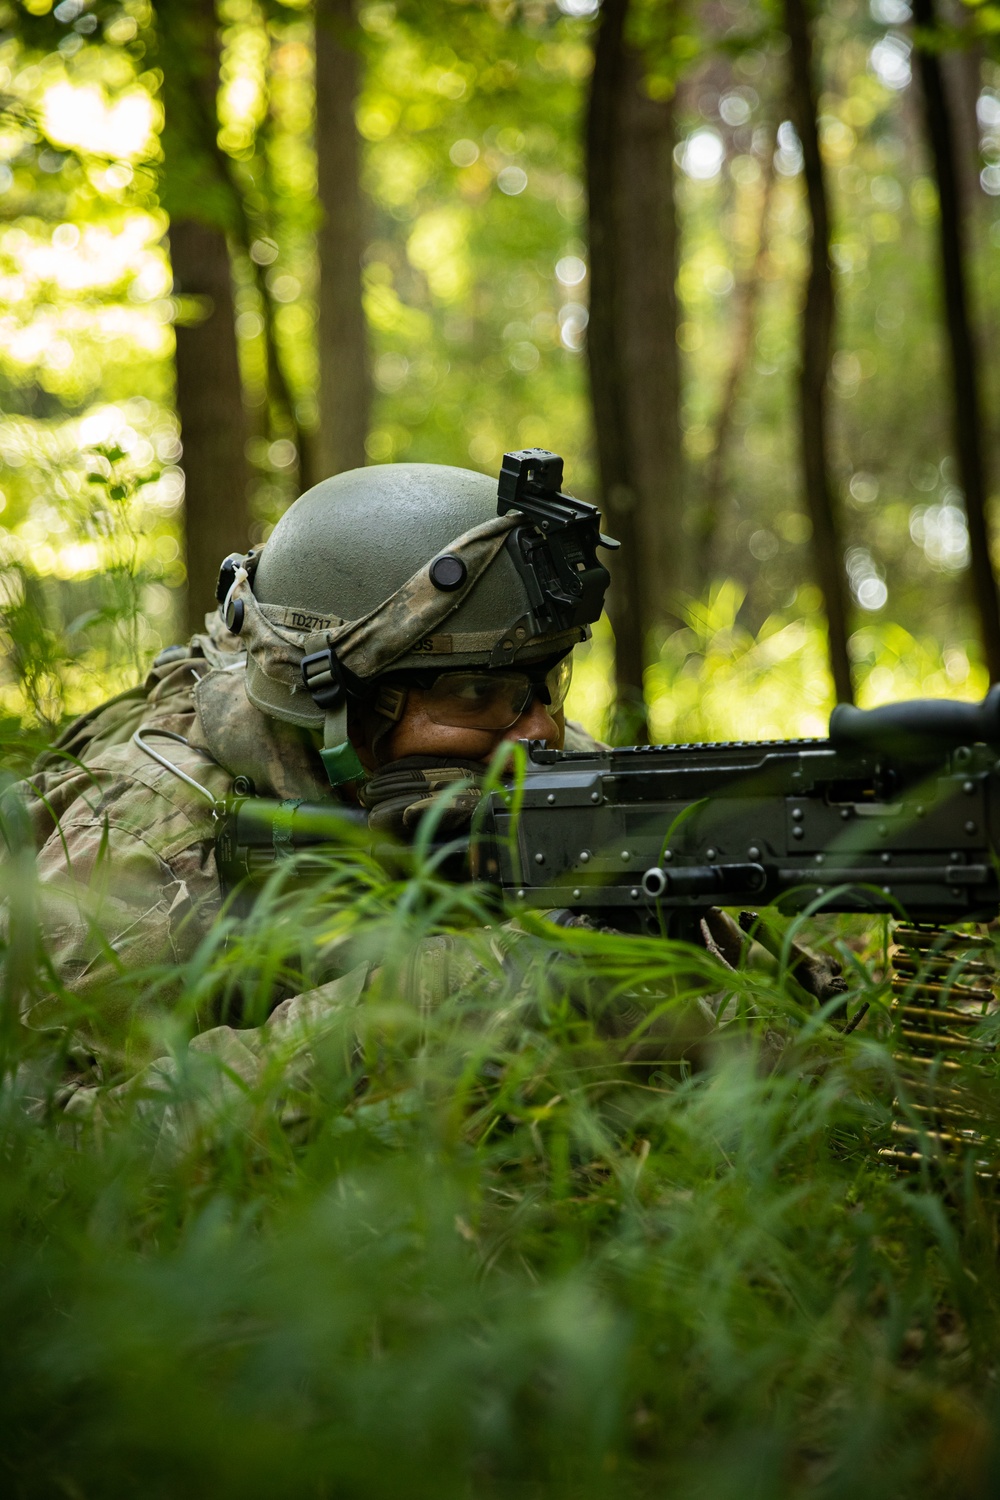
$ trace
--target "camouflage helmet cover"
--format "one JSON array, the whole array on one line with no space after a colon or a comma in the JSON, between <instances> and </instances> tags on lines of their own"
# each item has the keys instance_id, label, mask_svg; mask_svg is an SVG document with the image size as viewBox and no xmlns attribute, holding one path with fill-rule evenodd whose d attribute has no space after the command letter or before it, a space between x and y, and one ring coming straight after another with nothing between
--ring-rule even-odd
<instances>
[{"instance_id":1,"label":"camouflage helmet cover","mask_svg":"<svg viewBox=\"0 0 1000 1500\"><path fill-rule=\"evenodd\" d=\"M222 603L228 623L242 625L248 606L246 692L253 703L269 715L306 727L322 727L325 713L303 685L300 662L312 652L350 637L353 671L363 680L406 669L481 667L534 662L564 653L589 633L589 625L545 616L531 572L512 545L525 529L514 530L526 518L517 511L498 518L497 482L475 471L430 464L394 464L349 471L321 482L296 500L280 519L267 543L246 558Z\"/></svg>"}]
</instances>

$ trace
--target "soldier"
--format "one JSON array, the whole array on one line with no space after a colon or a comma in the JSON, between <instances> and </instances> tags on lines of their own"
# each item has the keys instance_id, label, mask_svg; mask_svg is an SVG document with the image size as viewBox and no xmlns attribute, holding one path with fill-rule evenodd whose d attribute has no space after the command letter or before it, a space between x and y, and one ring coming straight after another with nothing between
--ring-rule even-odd
<instances>
[{"instance_id":1,"label":"soldier","mask_svg":"<svg viewBox=\"0 0 1000 1500\"><path fill-rule=\"evenodd\" d=\"M91 1051L113 1069L124 1061L124 1040L140 1016L129 975L159 965L175 970L192 955L219 915L222 898L215 854L216 816L232 790L278 799L337 799L367 809L374 824L407 834L438 787L483 769L503 742L529 738L578 749L596 744L563 716L572 652L600 611L608 575L596 561L596 511L575 600L569 607L534 551L517 543L519 512L498 515L496 483L479 473L436 465L398 464L353 471L322 482L291 505L265 545L226 560L220 578L220 609L206 619L206 633L158 655L146 683L72 723L23 786L36 850L43 931L52 972L77 1005L91 1008L86 1027ZM54 988L27 1001L25 1021L43 1029L55 1014Z\"/></svg>"}]
</instances>

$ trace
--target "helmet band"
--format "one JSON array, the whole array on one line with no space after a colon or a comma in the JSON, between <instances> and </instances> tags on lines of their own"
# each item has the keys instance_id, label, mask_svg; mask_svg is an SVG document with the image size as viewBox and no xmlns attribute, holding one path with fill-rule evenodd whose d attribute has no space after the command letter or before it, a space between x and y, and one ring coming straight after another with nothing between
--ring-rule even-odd
<instances>
[{"instance_id":1,"label":"helmet band","mask_svg":"<svg viewBox=\"0 0 1000 1500\"><path fill-rule=\"evenodd\" d=\"M415 642L434 635L436 628L458 607L500 551L519 516L495 517L457 537L445 550L463 561L467 572L459 588L443 591L432 582L431 569L436 557L422 566L393 594L358 621L343 621L281 606L263 605L255 599L246 567L238 565L225 601L228 620L238 604L244 606L241 633L256 669L293 692L304 691L300 668L303 656L329 648L346 671L361 680L378 676L412 648Z\"/></svg>"}]
</instances>

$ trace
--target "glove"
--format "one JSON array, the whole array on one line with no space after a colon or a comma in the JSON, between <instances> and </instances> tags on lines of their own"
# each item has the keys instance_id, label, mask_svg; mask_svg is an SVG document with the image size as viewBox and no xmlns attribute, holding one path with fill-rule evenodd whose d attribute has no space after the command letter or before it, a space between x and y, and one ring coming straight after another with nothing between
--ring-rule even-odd
<instances>
[{"instance_id":1,"label":"glove","mask_svg":"<svg viewBox=\"0 0 1000 1500\"><path fill-rule=\"evenodd\" d=\"M481 762L449 761L441 758L413 756L390 764L382 768L364 784L360 792L360 801L367 810L369 827L407 841L412 838L421 819L446 789L462 782L467 784L450 799L438 826L441 835L448 837L467 832L480 799L484 768Z\"/></svg>"}]
</instances>

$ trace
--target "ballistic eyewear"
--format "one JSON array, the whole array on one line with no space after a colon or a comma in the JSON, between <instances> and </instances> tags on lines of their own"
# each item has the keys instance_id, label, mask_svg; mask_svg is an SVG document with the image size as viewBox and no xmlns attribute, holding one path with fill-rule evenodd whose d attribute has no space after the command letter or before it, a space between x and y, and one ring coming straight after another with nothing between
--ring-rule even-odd
<instances>
[{"instance_id":1,"label":"ballistic eyewear","mask_svg":"<svg viewBox=\"0 0 1000 1500\"><path fill-rule=\"evenodd\" d=\"M572 676L572 657L566 656L554 666L536 671L459 671L443 673L421 684L424 690L424 708L433 723L446 727L474 728L498 732L513 726L537 698L553 713L563 708Z\"/></svg>"}]
</instances>

